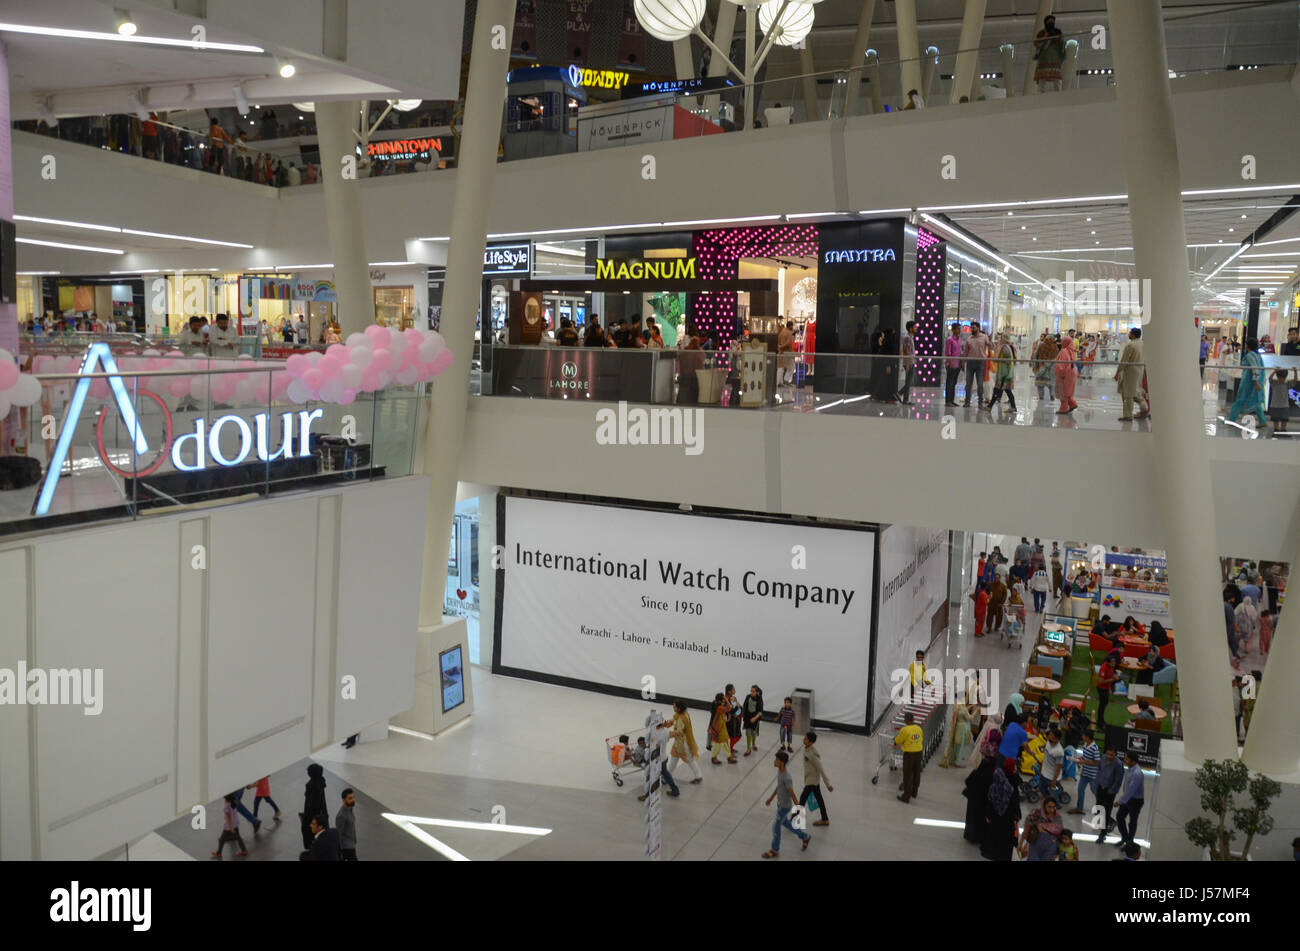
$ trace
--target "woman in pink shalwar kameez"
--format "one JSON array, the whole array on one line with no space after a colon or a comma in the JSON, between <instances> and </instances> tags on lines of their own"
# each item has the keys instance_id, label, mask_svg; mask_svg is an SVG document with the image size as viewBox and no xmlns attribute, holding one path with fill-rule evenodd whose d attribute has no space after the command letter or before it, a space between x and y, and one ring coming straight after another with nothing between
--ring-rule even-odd
<instances>
[{"instance_id":1,"label":"woman in pink shalwar kameez","mask_svg":"<svg viewBox=\"0 0 1300 951\"><path fill-rule=\"evenodd\" d=\"M1060 398L1060 408L1057 414L1069 414L1079 406L1073 398L1078 374L1076 363L1077 359L1073 339L1067 335L1062 340L1061 348L1056 358L1055 377Z\"/></svg>"}]
</instances>

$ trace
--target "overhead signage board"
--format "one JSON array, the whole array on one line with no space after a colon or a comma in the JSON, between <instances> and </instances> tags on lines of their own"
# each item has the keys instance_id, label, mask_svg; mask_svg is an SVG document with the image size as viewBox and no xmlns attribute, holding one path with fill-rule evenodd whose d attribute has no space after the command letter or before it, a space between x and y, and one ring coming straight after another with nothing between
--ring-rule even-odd
<instances>
[{"instance_id":1,"label":"overhead signage board","mask_svg":"<svg viewBox=\"0 0 1300 951\"><path fill-rule=\"evenodd\" d=\"M600 69L591 69L576 65L569 65L568 70L568 76L570 84L576 87L621 90L627 86L631 77L629 73L622 70Z\"/></svg>"},{"instance_id":2,"label":"overhead signage board","mask_svg":"<svg viewBox=\"0 0 1300 951\"><path fill-rule=\"evenodd\" d=\"M700 93L724 90L735 85L734 81L725 77L706 77L685 79L650 81L630 85L623 90L623 98L631 98L639 96L656 95L668 92L690 95Z\"/></svg>"},{"instance_id":3,"label":"overhead signage board","mask_svg":"<svg viewBox=\"0 0 1300 951\"><path fill-rule=\"evenodd\" d=\"M440 137L422 137L418 138L373 141L368 144L367 149L369 157L379 160L410 160L418 158L430 158L442 154L442 142Z\"/></svg>"},{"instance_id":4,"label":"overhead signage board","mask_svg":"<svg viewBox=\"0 0 1300 951\"><path fill-rule=\"evenodd\" d=\"M631 144L673 140L674 106L670 103L638 108L629 107L627 111L611 114L586 117L580 115L578 122L578 151L587 151L624 146Z\"/></svg>"},{"instance_id":5,"label":"overhead signage board","mask_svg":"<svg viewBox=\"0 0 1300 951\"><path fill-rule=\"evenodd\" d=\"M631 283L670 280L697 280L696 258L692 257L640 260L596 259L596 280L616 280Z\"/></svg>"},{"instance_id":6,"label":"overhead signage board","mask_svg":"<svg viewBox=\"0 0 1300 951\"><path fill-rule=\"evenodd\" d=\"M490 245L485 248L483 273L487 276L497 276L518 275L527 276L531 275L532 253L532 242Z\"/></svg>"}]
</instances>

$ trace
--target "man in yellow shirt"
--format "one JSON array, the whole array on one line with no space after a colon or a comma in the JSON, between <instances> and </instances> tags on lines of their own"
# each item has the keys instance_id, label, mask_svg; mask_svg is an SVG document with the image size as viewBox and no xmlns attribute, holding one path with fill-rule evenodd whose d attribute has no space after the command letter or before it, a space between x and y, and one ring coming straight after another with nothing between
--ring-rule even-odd
<instances>
[{"instance_id":1,"label":"man in yellow shirt","mask_svg":"<svg viewBox=\"0 0 1300 951\"><path fill-rule=\"evenodd\" d=\"M911 698L916 701L918 690L923 691L926 683L925 679L927 670L924 660L925 654L923 650L918 650L915 655L916 659L909 667Z\"/></svg>"},{"instance_id":2,"label":"man in yellow shirt","mask_svg":"<svg viewBox=\"0 0 1300 951\"><path fill-rule=\"evenodd\" d=\"M903 802L908 802L914 797L918 795L924 745L923 733L920 727L914 724L914 717L910 711L904 714L905 725L900 729L894 740L894 744L903 750L903 776L902 793L897 798Z\"/></svg>"}]
</instances>

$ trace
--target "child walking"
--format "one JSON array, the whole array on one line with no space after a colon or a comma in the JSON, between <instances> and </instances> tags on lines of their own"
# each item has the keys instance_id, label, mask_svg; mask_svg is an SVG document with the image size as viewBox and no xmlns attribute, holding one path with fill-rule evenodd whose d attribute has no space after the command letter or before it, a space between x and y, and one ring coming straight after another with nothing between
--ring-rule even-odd
<instances>
[{"instance_id":1,"label":"child walking","mask_svg":"<svg viewBox=\"0 0 1300 951\"><path fill-rule=\"evenodd\" d=\"M792 730L794 719L794 713L792 705L792 697L786 696L784 700L783 706L779 713L778 720L781 750L787 752L793 752L792 737Z\"/></svg>"},{"instance_id":2,"label":"child walking","mask_svg":"<svg viewBox=\"0 0 1300 951\"><path fill-rule=\"evenodd\" d=\"M236 806L235 795L231 793L226 795L223 810L224 821L218 844L218 849L210 854L218 860L223 860L224 845L228 842L235 842L239 850L235 853L236 857L246 857L248 852L239 830L239 818Z\"/></svg>"},{"instance_id":3,"label":"child walking","mask_svg":"<svg viewBox=\"0 0 1300 951\"><path fill-rule=\"evenodd\" d=\"M255 797L253 811L253 817L256 819L261 801L266 800L274 810L273 820L279 820L281 816L279 807L271 797L269 786L269 777L263 777L254 784L250 784L249 788L255 788Z\"/></svg>"},{"instance_id":4,"label":"child walking","mask_svg":"<svg viewBox=\"0 0 1300 951\"><path fill-rule=\"evenodd\" d=\"M1271 382L1269 389L1268 414L1269 418L1274 424L1275 433L1286 432L1290 415L1289 388L1287 384L1287 370L1279 367L1272 375Z\"/></svg>"}]
</instances>

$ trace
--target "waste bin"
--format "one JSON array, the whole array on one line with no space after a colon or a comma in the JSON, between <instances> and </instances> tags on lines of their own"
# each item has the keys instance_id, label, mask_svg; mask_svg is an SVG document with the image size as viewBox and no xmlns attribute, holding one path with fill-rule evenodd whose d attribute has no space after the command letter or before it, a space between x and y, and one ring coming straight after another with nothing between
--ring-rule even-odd
<instances>
[{"instance_id":1,"label":"waste bin","mask_svg":"<svg viewBox=\"0 0 1300 951\"><path fill-rule=\"evenodd\" d=\"M814 715L814 689L794 688L791 693L794 714L793 733L800 735L806 734L812 727Z\"/></svg>"}]
</instances>

